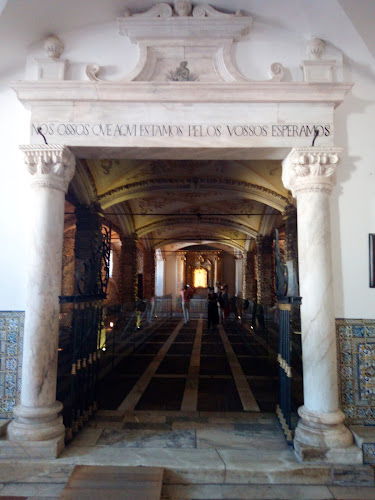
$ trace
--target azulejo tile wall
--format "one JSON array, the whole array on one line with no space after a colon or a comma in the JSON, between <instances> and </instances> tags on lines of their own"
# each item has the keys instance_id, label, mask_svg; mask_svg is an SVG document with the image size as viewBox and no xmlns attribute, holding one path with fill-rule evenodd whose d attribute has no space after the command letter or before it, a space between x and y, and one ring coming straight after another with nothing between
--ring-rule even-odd
<instances>
[{"instance_id":1,"label":"azulejo tile wall","mask_svg":"<svg viewBox=\"0 0 375 500\"><path fill-rule=\"evenodd\" d=\"M336 323L338 367L339 373L339 389L341 406L347 418L347 423L352 424L375 425L375 320L369 320L337 319Z\"/></svg>"},{"instance_id":2,"label":"azulejo tile wall","mask_svg":"<svg viewBox=\"0 0 375 500\"><path fill-rule=\"evenodd\" d=\"M14 406L19 401L21 388L22 349L23 345L24 321L24 312L4 311L0 311L0 418L11 418Z\"/></svg>"}]
</instances>

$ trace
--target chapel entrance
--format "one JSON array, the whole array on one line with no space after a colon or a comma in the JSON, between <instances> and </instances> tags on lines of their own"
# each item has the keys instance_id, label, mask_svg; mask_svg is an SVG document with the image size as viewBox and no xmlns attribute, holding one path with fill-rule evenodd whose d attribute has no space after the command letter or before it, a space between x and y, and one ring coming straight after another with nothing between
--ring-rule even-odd
<instances>
[{"instance_id":1,"label":"chapel entrance","mask_svg":"<svg viewBox=\"0 0 375 500\"><path fill-rule=\"evenodd\" d=\"M291 228L297 214L281 181L281 163L273 159L250 159L250 152L231 153L227 160L216 159L220 152L210 151L210 159L178 160L179 151L170 151L165 160L148 158L147 150L139 150L136 159L100 158L80 158L77 167L78 172L69 189L65 213L65 262L71 267L73 255L72 238L76 247L95 239L89 228L98 231L98 219L111 234L111 263L98 346L100 354L96 406L103 410L177 412L275 412L279 397L278 330L278 311L275 286L275 229L279 229L282 258L286 254L291 269L297 269L296 234ZM207 329L207 287L228 284L232 301L230 314L225 323L213 331ZM298 368L294 396L294 411L302 403L301 347L297 317L294 347ZM195 289L190 311L191 323L182 326L180 290L187 282ZM74 284L68 267L63 272L63 290L66 295L74 294ZM76 429L75 419L68 416L69 425ZM70 411L73 404L63 404Z\"/></svg>"},{"instance_id":2,"label":"chapel entrance","mask_svg":"<svg viewBox=\"0 0 375 500\"><path fill-rule=\"evenodd\" d=\"M32 265L28 269L29 294L27 299L21 399L8 430L9 439L25 443L46 441L47 454L58 456L64 445L65 430L60 418L61 405L55 400L58 329L58 299L61 282L61 256L65 194L70 186L68 202L83 205L84 223L76 220L82 254L91 249L86 240L94 227L97 241L102 239L101 226L118 237L117 253L111 249L131 283L123 287L115 277L109 292L121 296L121 303L135 303L133 319L137 329L142 318L137 284L142 281L142 296L151 298L157 282L158 294L173 302L181 285L193 270L184 264L188 245L212 246L234 271L232 290L246 298L256 286L256 304L273 306L273 228L281 228L282 213L289 219L289 208L297 198L299 238L299 281L304 302L302 309L302 330L304 353L304 405L298 409L300 418L294 441L301 460L338 458L338 450L352 447L353 436L343 423L345 416L339 409L336 361L329 199L334 183L334 174L342 156L342 149L333 145L333 109L342 102L351 85L334 81L334 62L321 59L322 40L312 41L310 55L320 60L302 61L304 81L282 81L286 73L281 63L271 63L270 80L251 81L238 71L231 45L251 28L251 16L218 12L210 6L193 6L187 2L187 9L160 3L145 14L127 11L117 22L121 32L140 45L140 58L134 70L118 82L103 81L97 63L86 66L87 81L63 80L61 61L53 59L47 70L41 59L38 73L44 81L15 83L19 101L31 106L31 143L22 147L31 177L34 218L31 225L34 237L29 252ZM198 268L209 271L207 247L198 250ZM290 379L289 347L279 359L280 367ZM71 369L71 373L98 359L91 352ZM293 252L285 262L290 277L297 274ZM286 273L283 267L277 277L282 286ZM150 270L155 269L155 253L159 259L157 276ZM296 242L295 237L287 238L286 220L284 241ZM256 319L266 321L264 310Z\"/></svg>"}]
</instances>

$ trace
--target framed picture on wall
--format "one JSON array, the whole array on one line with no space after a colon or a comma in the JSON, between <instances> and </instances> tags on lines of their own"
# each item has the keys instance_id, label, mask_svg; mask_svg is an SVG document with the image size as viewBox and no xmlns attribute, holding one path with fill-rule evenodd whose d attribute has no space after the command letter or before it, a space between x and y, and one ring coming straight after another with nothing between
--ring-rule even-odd
<instances>
[{"instance_id":1,"label":"framed picture on wall","mask_svg":"<svg viewBox=\"0 0 375 500\"><path fill-rule=\"evenodd\" d=\"M375 288L375 234L369 234L369 262L370 282L369 286L372 288Z\"/></svg>"}]
</instances>

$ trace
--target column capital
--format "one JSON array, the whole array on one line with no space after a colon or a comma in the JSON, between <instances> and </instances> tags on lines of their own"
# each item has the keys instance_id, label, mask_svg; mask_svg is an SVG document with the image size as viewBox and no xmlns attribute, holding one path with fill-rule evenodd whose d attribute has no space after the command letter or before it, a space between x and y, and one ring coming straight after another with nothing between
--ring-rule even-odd
<instances>
[{"instance_id":1,"label":"column capital","mask_svg":"<svg viewBox=\"0 0 375 500\"><path fill-rule=\"evenodd\" d=\"M177 254L180 258L182 261L186 261L187 256L187 252L185 251L178 251Z\"/></svg>"},{"instance_id":2,"label":"column capital","mask_svg":"<svg viewBox=\"0 0 375 500\"><path fill-rule=\"evenodd\" d=\"M25 154L25 162L29 172L33 175L31 185L34 186L60 190L66 193L68 189L69 183L73 177L75 170L75 156L65 145L21 145L20 148Z\"/></svg>"},{"instance_id":3,"label":"column capital","mask_svg":"<svg viewBox=\"0 0 375 500\"><path fill-rule=\"evenodd\" d=\"M329 146L323 146L321 147L306 147L293 148L285 159L282 164L282 180L285 187L291 190L294 197L303 192L325 192L329 194L332 192L334 181L333 177L340 160L343 149L339 147Z\"/></svg>"}]
</instances>

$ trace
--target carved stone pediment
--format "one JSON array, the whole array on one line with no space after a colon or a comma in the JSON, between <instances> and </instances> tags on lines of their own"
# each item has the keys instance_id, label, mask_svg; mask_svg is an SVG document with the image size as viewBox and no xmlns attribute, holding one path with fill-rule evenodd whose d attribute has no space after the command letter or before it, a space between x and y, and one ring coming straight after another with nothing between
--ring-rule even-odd
<instances>
[{"instance_id":1,"label":"carved stone pediment","mask_svg":"<svg viewBox=\"0 0 375 500\"><path fill-rule=\"evenodd\" d=\"M237 69L232 59L231 50L233 42L238 41L250 30L252 23L251 16L244 15L239 11L233 14L223 13L206 4L194 5L189 0L175 0L174 4L160 3L143 13L132 13L128 10L118 19L119 33L129 37L133 43L138 43L140 50L140 57L136 68L122 79L123 82L135 81L176 82L184 81L215 82L245 82L249 81ZM282 65L275 62L271 67L271 80L281 81L284 73ZM99 76L100 68L96 64L87 66L87 75L91 81L102 81Z\"/></svg>"}]
</instances>

